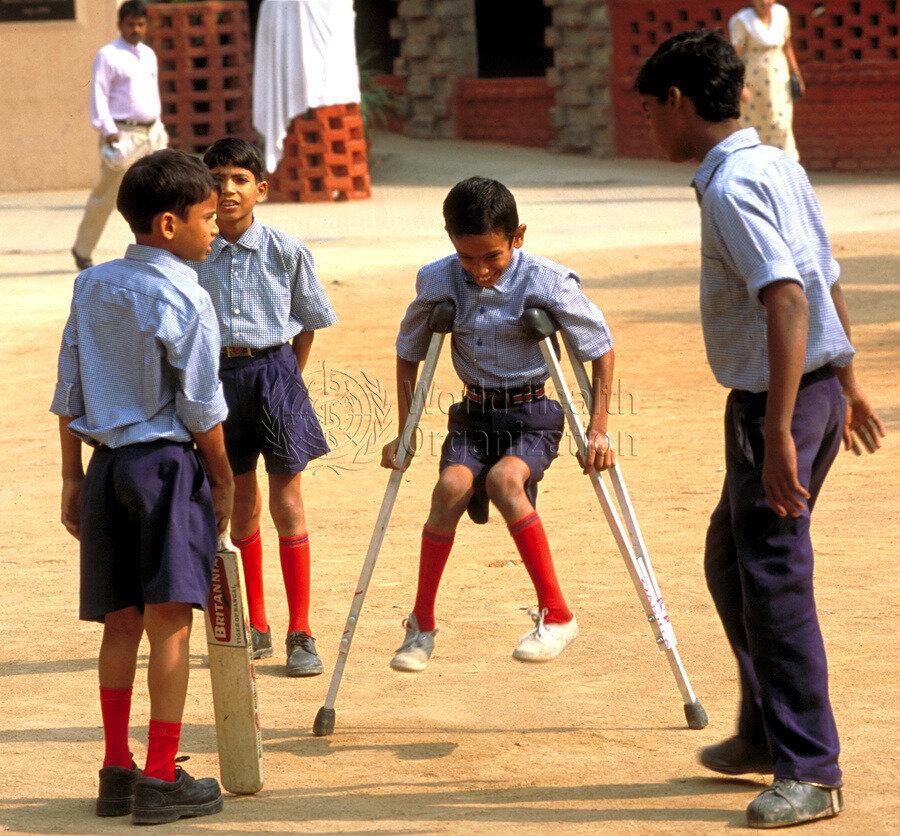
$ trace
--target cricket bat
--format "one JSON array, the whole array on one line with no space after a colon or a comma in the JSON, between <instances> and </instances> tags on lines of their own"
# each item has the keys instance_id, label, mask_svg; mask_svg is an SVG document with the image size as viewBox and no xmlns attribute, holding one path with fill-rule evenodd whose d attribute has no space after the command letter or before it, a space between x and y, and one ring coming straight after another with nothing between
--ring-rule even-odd
<instances>
[{"instance_id":1,"label":"cricket bat","mask_svg":"<svg viewBox=\"0 0 900 836\"><path fill-rule=\"evenodd\" d=\"M254 794L263 787L263 759L256 684L250 635L249 617L241 563L236 553L230 549L223 534L219 541L212 577L212 584L206 611L206 627L221 781L227 791L238 794Z\"/></svg>"}]
</instances>

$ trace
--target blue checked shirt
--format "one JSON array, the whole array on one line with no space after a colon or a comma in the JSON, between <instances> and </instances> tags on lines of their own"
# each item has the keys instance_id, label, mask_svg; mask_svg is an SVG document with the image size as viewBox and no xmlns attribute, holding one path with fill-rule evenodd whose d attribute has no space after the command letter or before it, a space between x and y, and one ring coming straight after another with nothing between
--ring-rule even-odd
<instances>
[{"instance_id":1,"label":"blue checked shirt","mask_svg":"<svg viewBox=\"0 0 900 836\"><path fill-rule=\"evenodd\" d=\"M809 325L804 372L812 371L828 363L845 367L855 354L837 315L830 292L839 275L839 266L833 258L816 197L803 168L779 149L761 145L754 128L736 131L709 151L692 181L701 207L701 316L708 360L717 380L725 387L757 392L769 389L769 371L765 308L759 297L765 286L780 280L793 280L802 286L809 303Z\"/></svg>"},{"instance_id":2,"label":"blue checked shirt","mask_svg":"<svg viewBox=\"0 0 900 836\"><path fill-rule=\"evenodd\" d=\"M195 271L174 255L153 247L130 245L124 258L107 262L80 273L75 282L69 318L64 329L58 364L58 379L50 410L57 415L73 417L69 429L88 443L100 443L113 448L155 440L190 441L190 432L205 432L226 418L227 409L218 376L219 336L215 315L207 293L198 285Z\"/></svg>"},{"instance_id":3,"label":"blue checked shirt","mask_svg":"<svg viewBox=\"0 0 900 836\"><path fill-rule=\"evenodd\" d=\"M417 276L415 300L411 303L402 322L396 344L397 355L408 361L417 362L425 357L431 336L427 323L430 310L436 302L450 299L456 303L456 313L451 340L451 355L455 370L465 384L495 389L513 388L546 382L549 373L536 341L528 336L518 320L527 307L541 307L551 312L572 341L581 362L596 359L612 349L612 339L600 309L582 294L579 277L568 268L514 248L510 264L493 287L481 288L466 272L455 254L423 267Z\"/></svg>"},{"instance_id":4,"label":"blue checked shirt","mask_svg":"<svg viewBox=\"0 0 900 836\"><path fill-rule=\"evenodd\" d=\"M316 274L313 259L308 249L294 237L268 227L255 220L234 245L217 235L206 261L191 265L198 271L200 283L209 293L219 320L222 345L263 349L288 342L299 333L326 327L335 323L337 318Z\"/></svg>"}]
</instances>

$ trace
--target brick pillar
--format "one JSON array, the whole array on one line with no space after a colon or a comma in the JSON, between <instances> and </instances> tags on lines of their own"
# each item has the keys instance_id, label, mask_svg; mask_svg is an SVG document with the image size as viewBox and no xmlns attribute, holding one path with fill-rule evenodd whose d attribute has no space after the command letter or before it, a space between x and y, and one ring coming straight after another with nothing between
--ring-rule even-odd
<instances>
[{"instance_id":1,"label":"brick pillar","mask_svg":"<svg viewBox=\"0 0 900 836\"><path fill-rule=\"evenodd\" d=\"M403 79L403 102L405 113L405 133L418 138L449 138L454 136L453 97L456 80L460 77L475 77L478 71L474 0L398 0L397 17L390 22L390 35L401 42L400 57L395 60L394 73Z\"/></svg>"},{"instance_id":2,"label":"brick pillar","mask_svg":"<svg viewBox=\"0 0 900 836\"><path fill-rule=\"evenodd\" d=\"M559 129L559 139L552 145L555 149L567 152L587 152L602 156L613 154L613 114L610 90L612 50L612 38L607 0L544 0L545 5L552 9L552 22L545 34L545 43L554 50L554 65L547 72L547 81L556 92L556 105L550 110L551 123Z\"/></svg>"}]
</instances>

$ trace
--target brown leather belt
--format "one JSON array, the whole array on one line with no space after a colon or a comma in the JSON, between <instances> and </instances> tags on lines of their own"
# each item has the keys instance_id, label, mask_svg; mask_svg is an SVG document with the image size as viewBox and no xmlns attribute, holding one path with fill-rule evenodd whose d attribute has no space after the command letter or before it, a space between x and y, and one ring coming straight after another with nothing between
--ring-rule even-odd
<instances>
[{"instance_id":1,"label":"brown leather belt","mask_svg":"<svg viewBox=\"0 0 900 836\"><path fill-rule=\"evenodd\" d=\"M282 348L283 344L262 348L255 348L239 346L230 346L222 347L221 352L221 358L226 359L245 357L249 358L266 356Z\"/></svg>"},{"instance_id":2,"label":"brown leather belt","mask_svg":"<svg viewBox=\"0 0 900 836\"><path fill-rule=\"evenodd\" d=\"M477 387L466 386L465 397L474 403L479 404L486 403L498 408L506 408L517 405L539 401L545 397L545 388L543 384L539 386L526 386L515 389L496 390Z\"/></svg>"}]
</instances>

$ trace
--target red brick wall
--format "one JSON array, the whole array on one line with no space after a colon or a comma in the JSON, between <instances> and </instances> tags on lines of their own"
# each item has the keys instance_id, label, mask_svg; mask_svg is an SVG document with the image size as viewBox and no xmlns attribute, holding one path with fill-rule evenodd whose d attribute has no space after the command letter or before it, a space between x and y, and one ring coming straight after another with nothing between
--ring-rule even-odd
<instances>
[{"instance_id":1,"label":"red brick wall","mask_svg":"<svg viewBox=\"0 0 900 836\"><path fill-rule=\"evenodd\" d=\"M549 111L554 102L554 92L544 77L528 78L477 79L465 78L458 79L454 99L456 134L459 138L476 140L506 142L516 145L546 147L557 136L557 129L550 124Z\"/></svg>"},{"instance_id":2,"label":"red brick wall","mask_svg":"<svg viewBox=\"0 0 900 836\"><path fill-rule=\"evenodd\" d=\"M900 170L897 127L900 122L900 63L898 59L900 17L897 0L826 0L794 0L790 3L794 48L807 85L807 95L795 104L794 127L802 163L811 170ZM657 156L636 96L631 89L637 69L664 39L680 31L701 26L726 29L728 18L746 3L730 0L609 0L614 37L612 86L616 149L621 155L638 157Z\"/></svg>"}]
</instances>

